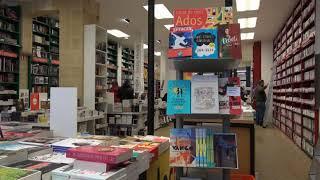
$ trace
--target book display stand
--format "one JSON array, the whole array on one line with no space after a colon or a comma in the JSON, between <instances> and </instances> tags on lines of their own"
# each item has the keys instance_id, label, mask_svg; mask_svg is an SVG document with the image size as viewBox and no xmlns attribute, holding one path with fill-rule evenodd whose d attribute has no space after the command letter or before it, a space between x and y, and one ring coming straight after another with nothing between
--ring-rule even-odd
<instances>
[{"instance_id":1,"label":"book display stand","mask_svg":"<svg viewBox=\"0 0 320 180\"><path fill-rule=\"evenodd\" d=\"M237 68L237 67L241 60L234 60L230 61L218 60L208 59L203 61L203 60L188 59L185 61L179 60L173 60L175 67L177 71L177 75L176 75L178 80L182 80L183 76L184 68L189 72L213 72L211 73L219 72L223 72ZM222 133L230 133L230 119L237 117L237 115L225 114L178 114L174 115L176 121L175 128L183 128L184 124L184 119L197 119L197 121L201 121L201 119L222 119ZM230 169L223 169L223 180L230 180ZM177 168L176 170L177 174L176 175L177 179L183 176L183 168ZM206 64L206 66L197 65L200 64Z\"/></svg>"},{"instance_id":2,"label":"book display stand","mask_svg":"<svg viewBox=\"0 0 320 180\"><path fill-rule=\"evenodd\" d=\"M236 140L235 134L230 133L230 120L241 115L241 102L238 98L240 90L240 82L239 78L229 77L225 75L233 76L230 72L238 67L242 58L241 52L240 29L239 24L233 24L233 18L232 7L211 7L209 8L177 9L174 13L174 26L170 31L168 56L174 67L177 73L176 75L177 81L168 81L168 91L167 114L176 119L175 128L171 130L170 165L176 168L176 179L180 179L184 174L184 168L201 168L205 171L213 168L222 169L222 180L230 180L230 170L238 167ZM217 133L208 127L184 128L184 120L196 122L204 122L215 119L222 124L222 133ZM193 77L191 82L184 80L183 75L186 72L199 73ZM189 17L198 18L202 24L184 24ZM223 162L225 158L223 154L227 154L235 160L227 163ZM224 152L225 148L229 148L229 154ZM216 74L214 75L201 75L204 73ZM217 77L224 74L223 78ZM219 92L221 88L223 92Z\"/></svg>"}]
</instances>

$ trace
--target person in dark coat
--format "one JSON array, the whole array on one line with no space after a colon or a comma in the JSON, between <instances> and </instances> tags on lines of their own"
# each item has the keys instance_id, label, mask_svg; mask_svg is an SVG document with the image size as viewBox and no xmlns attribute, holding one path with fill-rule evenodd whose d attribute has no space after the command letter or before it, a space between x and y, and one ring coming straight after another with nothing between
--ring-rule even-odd
<instances>
[{"instance_id":1,"label":"person in dark coat","mask_svg":"<svg viewBox=\"0 0 320 180\"><path fill-rule=\"evenodd\" d=\"M264 85L264 81L262 80L261 79L258 83L256 88L254 92L256 104L256 123L261 126L263 126L263 120L265 112L266 107L265 102L266 104L267 97L265 91L268 85Z\"/></svg>"},{"instance_id":2,"label":"person in dark coat","mask_svg":"<svg viewBox=\"0 0 320 180\"><path fill-rule=\"evenodd\" d=\"M119 96L121 100L121 101L127 99L134 99L134 92L133 88L132 88L129 80L125 80L124 84L120 87L119 92Z\"/></svg>"}]
</instances>

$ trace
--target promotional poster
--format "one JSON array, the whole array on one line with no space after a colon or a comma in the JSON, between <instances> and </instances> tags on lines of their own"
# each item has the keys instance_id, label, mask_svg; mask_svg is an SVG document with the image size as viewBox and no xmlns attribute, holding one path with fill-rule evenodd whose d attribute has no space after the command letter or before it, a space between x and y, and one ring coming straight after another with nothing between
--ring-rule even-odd
<instances>
[{"instance_id":1,"label":"promotional poster","mask_svg":"<svg viewBox=\"0 0 320 180\"><path fill-rule=\"evenodd\" d=\"M212 28L214 29L198 29L193 31L193 52L192 57L195 59L218 59L218 40L217 36L218 32L217 28Z\"/></svg>"},{"instance_id":2,"label":"promotional poster","mask_svg":"<svg viewBox=\"0 0 320 180\"><path fill-rule=\"evenodd\" d=\"M170 29L169 43L168 58L190 57L192 56L192 28L190 27L174 27Z\"/></svg>"},{"instance_id":3,"label":"promotional poster","mask_svg":"<svg viewBox=\"0 0 320 180\"><path fill-rule=\"evenodd\" d=\"M225 25L220 25L218 29L219 49L219 57L222 58L242 59L241 46L240 28L240 24L229 24Z\"/></svg>"},{"instance_id":4,"label":"promotional poster","mask_svg":"<svg viewBox=\"0 0 320 180\"><path fill-rule=\"evenodd\" d=\"M208 8L198 8L182 9L178 9L174 10L174 25L175 27L184 26L189 26L193 28L193 29L212 28L220 24L226 24L233 23L233 11L232 7L210 7Z\"/></svg>"},{"instance_id":5,"label":"promotional poster","mask_svg":"<svg viewBox=\"0 0 320 180\"><path fill-rule=\"evenodd\" d=\"M190 114L191 102L190 96L191 94L191 85L189 80L169 80L168 82L167 107L167 115L182 114Z\"/></svg>"}]
</instances>

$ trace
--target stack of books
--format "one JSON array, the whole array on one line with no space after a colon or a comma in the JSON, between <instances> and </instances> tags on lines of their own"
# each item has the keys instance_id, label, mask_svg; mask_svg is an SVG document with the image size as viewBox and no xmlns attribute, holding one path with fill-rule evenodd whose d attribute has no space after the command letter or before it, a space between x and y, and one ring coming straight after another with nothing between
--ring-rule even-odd
<instances>
[{"instance_id":1,"label":"stack of books","mask_svg":"<svg viewBox=\"0 0 320 180\"><path fill-rule=\"evenodd\" d=\"M82 146L90 146L103 145L104 142L100 140L86 139L69 138L58 142L53 143L52 146L54 152L58 152L65 153L68 149L73 148L79 147Z\"/></svg>"}]
</instances>

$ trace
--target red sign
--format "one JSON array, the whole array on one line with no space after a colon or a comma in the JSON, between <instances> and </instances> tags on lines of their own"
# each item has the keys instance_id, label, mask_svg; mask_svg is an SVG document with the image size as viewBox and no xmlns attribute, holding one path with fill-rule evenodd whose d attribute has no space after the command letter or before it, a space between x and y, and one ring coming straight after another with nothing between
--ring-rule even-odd
<instances>
[{"instance_id":1,"label":"red sign","mask_svg":"<svg viewBox=\"0 0 320 180\"><path fill-rule=\"evenodd\" d=\"M219 24L222 24L233 23L233 18L232 7L211 7L209 8L202 8L180 9L176 9L174 12L174 26L176 27L185 26L189 26L195 29L208 28L216 26Z\"/></svg>"}]
</instances>

